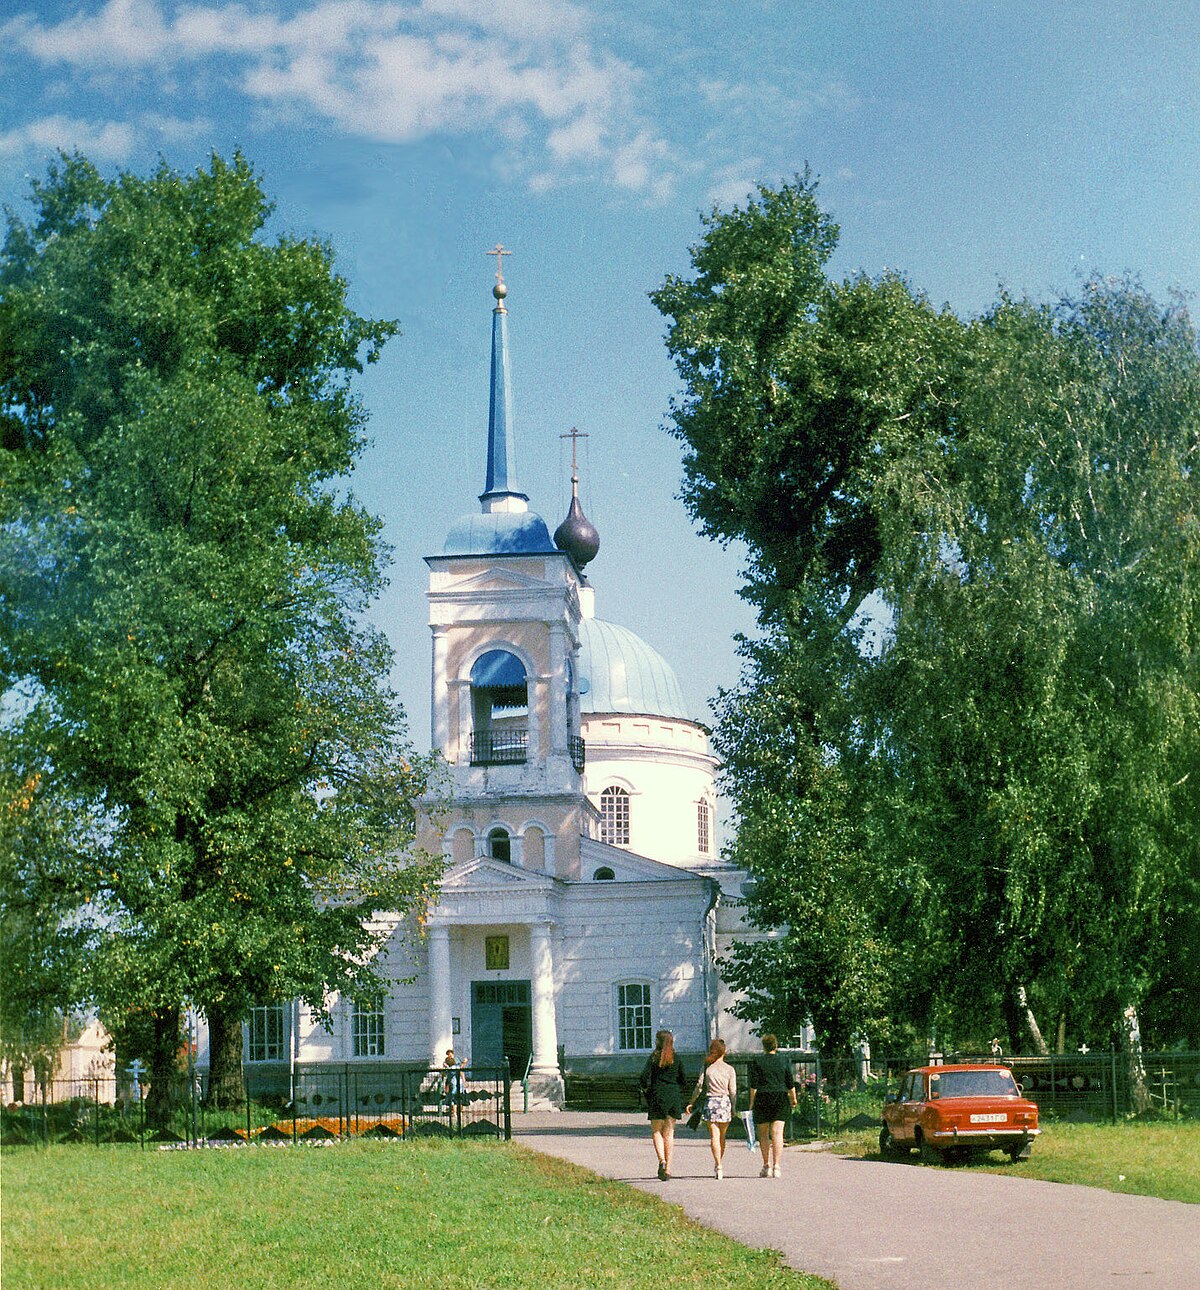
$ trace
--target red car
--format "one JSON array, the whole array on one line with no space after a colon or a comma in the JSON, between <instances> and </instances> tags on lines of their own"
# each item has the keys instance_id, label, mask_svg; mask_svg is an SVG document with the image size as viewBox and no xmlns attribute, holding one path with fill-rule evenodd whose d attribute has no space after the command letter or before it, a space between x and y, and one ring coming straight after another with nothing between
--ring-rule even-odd
<instances>
[{"instance_id":1,"label":"red car","mask_svg":"<svg viewBox=\"0 0 1200 1290\"><path fill-rule=\"evenodd\" d=\"M1040 1134L1037 1105L1021 1096L1010 1070L1000 1065L930 1065L906 1072L898 1094L889 1094L883 1110L884 1125L880 1134L880 1152L885 1158L902 1159L915 1147L927 1163L1001 1148L1015 1161L1029 1157L1034 1139Z\"/></svg>"}]
</instances>

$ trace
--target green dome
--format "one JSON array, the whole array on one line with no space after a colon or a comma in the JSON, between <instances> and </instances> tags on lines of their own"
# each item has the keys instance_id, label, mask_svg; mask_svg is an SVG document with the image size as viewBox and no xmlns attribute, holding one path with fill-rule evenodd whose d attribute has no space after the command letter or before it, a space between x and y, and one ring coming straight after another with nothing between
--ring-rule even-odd
<instances>
[{"instance_id":1,"label":"green dome","mask_svg":"<svg viewBox=\"0 0 1200 1290\"><path fill-rule=\"evenodd\" d=\"M632 713L692 720L675 672L661 655L633 632L623 627L594 618L582 620L579 662L581 711L588 714L605 713Z\"/></svg>"}]
</instances>

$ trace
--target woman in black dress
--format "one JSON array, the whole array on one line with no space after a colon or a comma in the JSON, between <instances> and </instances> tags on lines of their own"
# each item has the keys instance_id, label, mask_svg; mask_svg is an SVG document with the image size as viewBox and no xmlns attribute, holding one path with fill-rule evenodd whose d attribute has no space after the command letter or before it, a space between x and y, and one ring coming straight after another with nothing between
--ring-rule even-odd
<instances>
[{"instance_id":1,"label":"woman in black dress","mask_svg":"<svg viewBox=\"0 0 1200 1290\"><path fill-rule=\"evenodd\" d=\"M760 1178L781 1177L780 1162L782 1156L785 1120L790 1110L795 1108L797 1101L794 1078L790 1063L783 1060L777 1053L778 1042L775 1035L767 1034L762 1037L763 1054L752 1057L749 1067L749 1105L752 1112L763 1162Z\"/></svg>"},{"instance_id":2,"label":"woman in black dress","mask_svg":"<svg viewBox=\"0 0 1200 1290\"><path fill-rule=\"evenodd\" d=\"M663 1181L669 1179L673 1147L675 1122L682 1113L684 1091L688 1084L682 1065L676 1058L672 1032L660 1029L656 1034L656 1045L642 1072L639 1083L646 1102L655 1150L658 1158L658 1178Z\"/></svg>"}]
</instances>

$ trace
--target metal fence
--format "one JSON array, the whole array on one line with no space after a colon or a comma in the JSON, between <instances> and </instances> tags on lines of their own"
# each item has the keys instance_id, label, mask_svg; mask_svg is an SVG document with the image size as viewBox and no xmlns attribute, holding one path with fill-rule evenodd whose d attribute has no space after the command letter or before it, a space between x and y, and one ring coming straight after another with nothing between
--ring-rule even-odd
<instances>
[{"instance_id":1,"label":"metal fence","mask_svg":"<svg viewBox=\"0 0 1200 1290\"><path fill-rule=\"evenodd\" d=\"M118 1082L112 1074L40 1083L29 1099L0 1109L0 1146L70 1143L198 1146L333 1142L355 1137L405 1140L420 1137L484 1137L511 1140L511 1077L507 1066L445 1069L374 1063L361 1065L303 1064L290 1071L284 1091L255 1087L255 1074L246 1075L244 1109L216 1112L206 1102L204 1072L176 1086L166 1123L153 1128L147 1118L146 1088Z\"/></svg>"},{"instance_id":2,"label":"metal fence","mask_svg":"<svg viewBox=\"0 0 1200 1290\"><path fill-rule=\"evenodd\" d=\"M869 1060L853 1056L823 1058L816 1053L790 1053L799 1093L797 1111L793 1114L792 1131L798 1135L821 1136L846 1129L878 1126L887 1093L895 1092L906 1070L936 1062L996 1062L1011 1069L1024 1094L1038 1104L1041 1114L1070 1120L1115 1122L1137 1112L1129 1069L1121 1054L1114 1051L1015 1057L960 1053L889 1056ZM1153 1112L1172 1120L1200 1116L1200 1052L1143 1053L1144 1085Z\"/></svg>"}]
</instances>

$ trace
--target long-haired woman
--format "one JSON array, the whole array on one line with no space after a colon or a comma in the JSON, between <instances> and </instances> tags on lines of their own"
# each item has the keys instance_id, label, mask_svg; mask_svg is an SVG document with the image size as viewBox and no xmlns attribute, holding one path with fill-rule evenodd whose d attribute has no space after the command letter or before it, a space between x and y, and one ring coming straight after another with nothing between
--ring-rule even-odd
<instances>
[{"instance_id":1,"label":"long-haired woman","mask_svg":"<svg viewBox=\"0 0 1200 1290\"><path fill-rule=\"evenodd\" d=\"M709 1123L711 1148L714 1160L715 1177L719 1180L723 1178L722 1165L727 1133L737 1099L737 1078L735 1069L725 1061L726 1045L722 1039L714 1039L709 1046L705 1061L705 1066L697 1083L691 1100L683 1113L690 1114L692 1106L703 1092L705 1099L702 1117Z\"/></svg>"},{"instance_id":2,"label":"long-haired woman","mask_svg":"<svg viewBox=\"0 0 1200 1290\"><path fill-rule=\"evenodd\" d=\"M672 1159L675 1122L680 1118L684 1093L688 1082L682 1066L675 1053L672 1032L666 1029L657 1031L655 1048L642 1071L639 1083L646 1102L654 1146L658 1161L658 1178L663 1181L669 1180Z\"/></svg>"}]
</instances>

